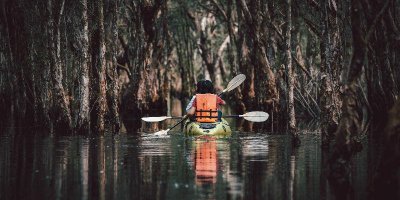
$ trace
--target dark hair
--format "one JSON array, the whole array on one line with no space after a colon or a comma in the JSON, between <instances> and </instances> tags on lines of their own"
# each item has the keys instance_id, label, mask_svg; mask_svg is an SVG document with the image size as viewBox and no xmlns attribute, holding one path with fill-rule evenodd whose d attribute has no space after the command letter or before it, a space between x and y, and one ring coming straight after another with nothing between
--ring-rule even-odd
<instances>
[{"instance_id":1,"label":"dark hair","mask_svg":"<svg viewBox=\"0 0 400 200\"><path fill-rule=\"evenodd\" d=\"M212 82L208 80L202 80L197 83L197 93L203 94L210 93L214 93L214 88Z\"/></svg>"}]
</instances>

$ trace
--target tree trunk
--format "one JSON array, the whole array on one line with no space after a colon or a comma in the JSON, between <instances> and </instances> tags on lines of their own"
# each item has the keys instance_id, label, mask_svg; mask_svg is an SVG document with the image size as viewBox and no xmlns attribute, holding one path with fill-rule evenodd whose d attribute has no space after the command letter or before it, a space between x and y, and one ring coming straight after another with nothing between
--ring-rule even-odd
<instances>
[{"instance_id":1,"label":"tree trunk","mask_svg":"<svg viewBox=\"0 0 400 200\"><path fill-rule=\"evenodd\" d=\"M400 34L397 20L392 17L399 10L396 10L392 0L379 2L375 1L368 1L369 7L365 9L366 23L368 27L365 39L369 46L368 51L368 67L366 71L366 75L368 92L368 101L370 104L372 119L374 123L374 129L379 130L386 122L386 114L400 94L399 79L400 81L400 74L396 68L400 63L398 56L400 55L398 35Z\"/></svg>"},{"instance_id":2,"label":"tree trunk","mask_svg":"<svg viewBox=\"0 0 400 200\"><path fill-rule=\"evenodd\" d=\"M0 41L2 45L1 48L2 52L4 52L4 59L1 60L0 76L1 80L6 80L4 83L0 85L0 113L10 113L11 116L13 116L15 106L14 102L15 96L14 98L15 91L13 81L15 78L12 71L13 67L13 55L11 47L10 29L8 21L8 17L13 16L7 13L5 1L4 0L0 2L0 9L1 14L0 18L1 22L0 31ZM10 119L6 119L6 115L1 115L1 122L5 122Z\"/></svg>"},{"instance_id":3,"label":"tree trunk","mask_svg":"<svg viewBox=\"0 0 400 200\"><path fill-rule=\"evenodd\" d=\"M51 80L53 87L53 102L51 112L52 119L54 120L54 127L57 133L59 131L66 132L72 131L72 123L71 114L69 106L69 101L65 93L64 87L62 83L63 77L61 57L60 24L61 17L63 16L64 6L65 0L51 2L53 0L48 0L47 9L49 14L48 23L49 45Z\"/></svg>"},{"instance_id":4,"label":"tree trunk","mask_svg":"<svg viewBox=\"0 0 400 200\"><path fill-rule=\"evenodd\" d=\"M140 38L133 38L136 40L132 48L140 52L139 58L130 58L133 60L139 60L132 66L133 70L132 78L127 89L124 93L122 99L124 123L129 132L135 131L135 129L140 128L141 123L139 117L147 113L155 116L167 113L167 103L162 95L162 82L164 75L160 73L160 68L162 68L164 42L163 34L167 34L167 30L164 30L163 27L159 27L157 23L161 16L165 14L166 10L164 0L158 0L154 2L146 0L136 7L135 6L136 11L135 22L137 26L133 28L133 32Z\"/></svg>"},{"instance_id":5,"label":"tree trunk","mask_svg":"<svg viewBox=\"0 0 400 200\"><path fill-rule=\"evenodd\" d=\"M107 93L109 108L109 117L111 125L112 130L116 133L119 131L120 127L119 104L119 95L120 91L119 80L119 76L117 70L117 61L118 47L115 42L118 38L118 25L117 27L118 19L118 0L117 2L113 0L107 0L107 7L109 8L107 12L108 19L106 19L108 24L106 33L108 33L107 38L108 38L107 42L108 50L110 51L109 56L107 59L107 72L110 78L109 83L109 88Z\"/></svg>"},{"instance_id":6,"label":"tree trunk","mask_svg":"<svg viewBox=\"0 0 400 200\"><path fill-rule=\"evenodd\" d=\"M192 16L191 11L188 7L186 0L185 1L180 2L180 13L182 13L182 19L181 23L185 26L177 28L176 32L173 36L177 52L179 71L178 69L181 82L180 88L175 85L175 90L180 90L180 94L174 95L179 98L181 101L183 109L181 110L185 110L186 106L190 99L193 94L197 77L195 77L193 68L194 66L193 59L194 61L194 49L197 45L194 41L193 36L190 25L193 22L197 28L197 26L195 19L195 16ZM173 29L171 27L171 32Z\"/></svg>"},{"instance_id":7,"label":"tree trunk","mask_svg":"<svg viewBox=\"0 0 400 200\"><path fill-rule=\"evenodd\" d=\"M351 171L350 162L352 155L356 150L358 143L355 139L355 137L360 131L360 117L357 110L360 107L357 96L357 81L360 76L364 63L365 49L365 45L362 39L361 22L361 15L362 9L360 0L352 0L351 16L354 49L353 50L353 56L349 68L349 73L347 78L347 82L345 86L343 107L342 108L342 116L338 128L335 133L335 143L331 157L330 176L330 183L335 193L341 195L340 199L350 199L350 175Z\"/></svg>"},{"instance_id":8,"label":"tree trunk","mask_svg":"<svg viewBox=\"0 0 400 200\"><path fill-rule=\"evenodd\" d=\"M329 10L327 0L320 0L321 10L321 39L320 43L321 55L321 65L322 83L320 86L320 91L324 93L320 98L321 116L322 126L321 131L322 139L322 143L325 147L333 137L334 132L338 125L340 110L340 104L338 90L338 83L339 76L338 72L339 58L337 51L339 47L338 19L336 14L337 10L332 13L327 11Z\"/></svg>"},{"instance_id":9,"label":"tree trunk","mask_svg":"<svg viewBox=\"0 0 400 200\"><path fill-rule=\"evenodd\" d=\"M215 59L215 55L213 51L211 46L212 38L213 32L212 34L213 27L212 27L215 22L214 16L211 14L207 14L207 16L203 17L201 20L201 25L199 30L196 31L198 31L200 36L200 40L199 44L200 54L203 59L203 63L209 74L210 78L213 83L215 83L216 69L215 71L214 65ZM206 74L203 74L204 78L206 77Z\"/></svg>"},{"instance_id":10,"label":"tree trunk","mask_svg":"<svg viewBox=\"0 0 400 200\"><path fill-rule=\"evenodd\" d=\"M76 9L79 17L78 25L76 36L76 41L78 49L75 49L79 52L77 55L77 64L79 67L79 76L78 96L76 97L79 108L77 115L77 123L75 127L77 131L82 133L87 132L90 128L90 108L89 101L90 103L89 90L90 83L89 72L89 40L88 17L88 4L87 0L80 0L74 3L77 5Z\"/></svg>"},{"instance_id":11,"label":"tree trunk","mask_svg":"<svg viewBox=\"0 0 400 200\"><path fill-rule=\"evenodd\" d=\"M248 45L246 41L248 36L245 31L239 31L236 43L237 49L237 53L239 69L238 73L242 73L246 75L247 79L243 84L242 97L243 103L238 108L237 106L235 111L239 113L243 113L247 110L251 110L253 108L249 108L249 105L253 105L255 93L254 90L254 67L250 63L249 59L250 55L250 51ZM245 17L242 10L246 7L248 12L249 13L246 2L241 0L237 0L236 3L237 7L237 11L239 30L245 30L250 29L245 25L250 23L245 20L250 20L251 17L248 15Z\"/></svg>"},{"instance_id":12,"label":"tree trunk","mask_svg":"<svg viewBox=\"0 0 400 200\"><path fill-rule=\"evenodd\" d=\"M197 77L195 76L193 66L194 68L193 59L193 49L195 45L191 42L191 32L188 26L188 21L186 20L185 19L185 23L187 26L184 27L183 35L182 35L185 39L183 40L184 44L180 43L183 52L179 54L184 57L179 58L182 60L184 64L180 64L180 68L181 74L180 74L182 82L182 91L181 100L183 99L182 104L183 102L184 108L185 108L190 99L195 87L194 86L196 83ZM177 40L179 41L179 37Z\"/></svg>"},{"instance_id":13,"label":"tree trunk","mask_svg":"<svg viewBox=\"0 0 400 200\"><path fill-rule=\"evenodd\" d=\"M262 40L262 35L264 35L265 31L261 25L263 13L261 12L263 5L259 0L251 1L248 6L245 0L237 0L239 20L240 28L246 30L243 34L239 34L237 49L238 48L239 65L241 72L247 76L247 80L244 84L244 92L243 97L245 104L246 110L258 109L276 113L278 111L273 109L278 107L279 97L276 85L275 75L272 71L265 49L265 45Z\"/></svg>"},{"instance_id":14,"label":"tree trunk","mask_svg":"<svg viewBox=\"0 0 400 200\"><path fill-rule=\"evenodd\" d=\"M228 0L227 5L227 24L230 40L227 51L228 55L228 59L230 67L231 77L233 77L239 74L239 70L238 63L240 58L238 53L238 55L239 56L235 56L235 50L239 53L240 51L237 45L239 44L237 37L238 32L236 28L236 32L234 26L234 18L235 14L233 12L235 8L236 2L237 1L232 0ZM235 109L233 110L237 113L244 113L245 111L245 104L244 106L242 91L243 85L232 91L232 97L230 100L230 104Z\"/></svg>"},{"instance_id":15,"label":"tree trunk","mask_svg":"<svg viewBox=\"0 0 400 200\"><path fill-rule=\"evenodd\" d=\"M106 49L105 44L104 19L103 10L103 0L98 1L94 0L92 1L94 8L94 26L95 28L92 33L92 72L93 80L92 85L93 91L91 95L91 105L93 106L91 109L91 122L92 130L101 135L104 134L105 128L105 120L104 118L106 110L106 70L105 53Z\"/></svg>"},{"instance_id":16,"label":"tree trunk","mask_svg":"<svg viewBox=\"0 0 400 200\"><path fill-rule=\"evenodd\" d=\"M48 23L48 19L52 16L47 12L47 3L48 2L44 1L38 4L38 9L31 9L35 12L31 12L32 16L31 23L34 28L32 28L33 38L31 38L32 46L32 50L31 54L35 57L35 62L33 66L34 72L38 78L36 80L36 88L34 88L37 94L38 98L37 103L38 101L38 126L51 130L53 129L54 120L51 116L51 112L53 91L51 90L52 86L51 79L50 55L49 50L51 40L50 35L51 31Z\"/></svg>"},{"instance_id":17,"label":"tree trunk","mask_svg":"<svg viewBox=\"0 0 400 200\"><path fill-rule=\"evenodd\" d=\"M295 114L294 95L294 72L292 64L291 43L291 38L292 40L291 33L292 20L291 17L292 13L291 11L292 7L292 3L291 0L287 0L287 19L286 40L286 52L287 60L288 92L288 102L289 124L289 132L291 132L294 137L298 137L297 133L296 132L296 118Z\"/></svg>"}]
</instances>

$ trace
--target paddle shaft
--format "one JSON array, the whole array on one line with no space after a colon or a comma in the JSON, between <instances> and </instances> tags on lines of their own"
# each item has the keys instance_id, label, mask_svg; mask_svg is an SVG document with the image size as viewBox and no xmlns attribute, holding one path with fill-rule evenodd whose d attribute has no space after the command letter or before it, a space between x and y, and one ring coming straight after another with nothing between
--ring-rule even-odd
<instances>
[{"instance_id":1,"label":"paddle shaft","mask_svg":"<svg viewBox=\"0 0 400 200\"><path fill-rule=\"evenodd\" d=\"M183 116L181 120L177 123L168 129L168 131L171 130L180 124L185 120L187 119L187 115L186 115L184 116Z\"/></svg>"},{"instance_id":2,"label":"paddle shaft","mask_svg":"<svg viewBox=\"0 0 400 200\"><path fill-rule=\"evenodd\" d=\"M227 116L223 116L221 117L228 118L239 118L243 116L244 115L225 115Z\"/></svg>"}]
</instances>

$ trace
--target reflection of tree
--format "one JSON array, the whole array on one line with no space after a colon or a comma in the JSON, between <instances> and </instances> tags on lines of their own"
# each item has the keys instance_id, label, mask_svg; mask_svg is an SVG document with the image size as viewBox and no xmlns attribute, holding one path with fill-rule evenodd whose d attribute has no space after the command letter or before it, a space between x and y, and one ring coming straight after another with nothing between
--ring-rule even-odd
<instances>
[{"instance_id":1,"label":"reflection of tree","mask_svg":"<svg viewBox=\"0 0 400 200\"><path fill-rule=\"evenodd\" d=\"M89 169L89 139L87 138L83 138L79 143L79 149L81 157L80 158L80 174L81 178L80 179L82 186L82 194L81 199L88 199L88 183L89 179L88 175Z\"/></svg>"},{"instance_id":2,"label":"reflection of tree","mask_svg":"<svg viewBox=\"0 0 400 200\"><path fill-rule=\"evenodd\" d=\"M369 199L400 199L400 194L399 190L400 186L400 143L400 100L398 100L393 107L389 112L388 117L390 120L387 121L386 126L383 133L381 133L383 137L380 142L381 148L378 152L379 156L377 160L378 165L376 170L374 171L374 175L370 184L370 193L372 197Z\"/></svg>"},{"instance_id":3,"label":"reflection of tree","mask_svg":"<svg viewBox=\"0 0 400 200\"><path fill-rule=\"evenodd\" d=\"M327 199L328 191L328 181L329 163L329 153L328 149L321 148L321 160L320 164L321 168L320 179L320 198L323 199Z\"/></svg>"},{"instance_id":4,"label":"reflection of tree","mask_svg":"<svg viewBox=\"0 0 400 200\"><path fill-rule=\"evenodd\" d=\"M217 147L215 139L212 138L210 139L207 138L207 140L196 140L195 142L196 146L195 151L195 170L196 178L195 176L196 184L200 185L207 184L212 184L216 183L217 175Z\"/></svg>"},{"instance_id":5,"label":"reflection of tree","mask_svg":"<svg viewBox=\"0 0 400 200\"><path fill-rule=\"evenodd\" d=\"M54 172L54 179L55 197L56 199L60 199L62 197L63 193L63 187L65 187L67 174L67 168L69 161L70 152L69 151L70 145L70 141L66 140L61 137L62 138L57 138L55 142L56 151L55 155Z\"/></svg>"},{"instance_id":6,"label":"reflection of tree","mask_svg":"<svg viewBox=\"0 0 400 200\"><path fill-rule=\"evenodd\" d=\"M289 188L289 199L293 200L294 198L295 189L294 184L295 186L295 179L296 161L296 151L292 149L292 153L290 157L290 171Z\"/></svg>"},{"instance_id":7,"label":"reflection of tree","mask_svg":"<svg viewBox=\"0 0 400 200\"><path fill-rule=\"evenodd\" d=\"M112 178L113 184L112 183L113 188L113 198L116 199L117 199L118 187L118 179L119 169L118 165L119 151L119 140L115 138L113 138L112 152L113 160L113 164L112 162L113 168L113 180Z\"/></svg>"},{"instance_id":8,"label":"reflection of tree","mask_svg":"<svg viewBox=\"0 0 400 200\"><path fill-rule=\"evenodd\" d=\"M89 169L90 167L89 174L89 187L90 197L97 199L105 199L105 185L106 181L105 170L105 155L104 138L102 137L98 139L97 143L90 143L89 148Z\"/></svg>"},{"instance_id":9,"label":"reflection of tree","mask_svg":"<svg viewBox=\"0 0 400 200\"><path fill-rule=\"evenodd\" d=\"M266 137L253 136L249 136L242 139L242 153L244 161L243 163L244 167L245 174L244 179L244 197L250 199L262 199L267 196L269 191L264 188L265 184L266 184L268 179L266 171L268 171L267 161L269 152L268 141Z\"/></svg>"},{"instance_id":10,"label":"reflection of tree","mask_svg":"<svg viewBox=\"0 0 400 200\"><path fill-rule=\"evenodd\" d=\"M106 165L105 158L106 160L105 151L105 144L104 137L100 137L98 143L98 150L97 150L99 155L98 166L100 171L98 172L99 174L99 196L100 194L99 199L103 200L107 198L105 198L106 188L105 186L106 182Z\"/></svg>"}]
</instances>

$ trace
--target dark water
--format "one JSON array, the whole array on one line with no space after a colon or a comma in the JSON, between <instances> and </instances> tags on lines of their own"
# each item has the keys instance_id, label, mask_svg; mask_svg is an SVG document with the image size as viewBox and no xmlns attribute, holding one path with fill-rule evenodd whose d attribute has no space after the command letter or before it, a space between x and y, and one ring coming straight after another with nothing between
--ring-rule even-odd
<instances>
[{"instance_id":1,"label":"dark water","mask_svg":"<svg viewBox=\"0 0 400 200\"><path fill-rule=\"evenodd\" d=\"M99 137L71 136L52 136L31 133L15 134L5 132L0 135L0 199L195 199L328 199L332 197L332 192L326 180L320 145L320 138L316 133L301 134L302 145L296 150L292 149L288 135L270 135L258 133L235 133L230 139L215 139L211 138L201 139L188 138L178 135L159 137L149 134L143 134L139 136L119 135ZM367 171L367 160L366 147L365 149L354 157L352 180L355 199L366 199Z\"/></svg>"}]
</instances>

